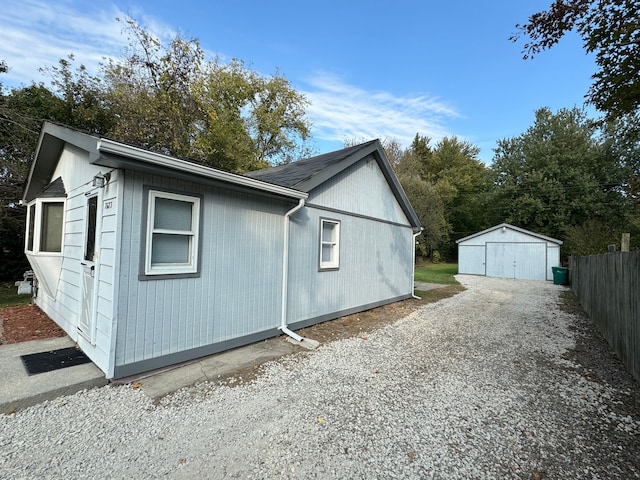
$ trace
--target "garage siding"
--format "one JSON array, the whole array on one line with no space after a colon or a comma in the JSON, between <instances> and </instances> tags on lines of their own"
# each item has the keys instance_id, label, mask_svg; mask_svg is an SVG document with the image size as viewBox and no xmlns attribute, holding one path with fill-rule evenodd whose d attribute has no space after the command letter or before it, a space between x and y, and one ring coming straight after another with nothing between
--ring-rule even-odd
<instances>
[{"instance_id":1,"label":"garage siding","mask_svg":"<svg viewBox=\"0 0 640 480\"><path fill-rule=\"evenodd\" d=\"M485 245L468 245L462 246L459 247L459 267L458 272L461 274L482 275L486 274L485 264L486 250Z\"/></svg>"},{"instance_id":2,"label":"garage siding","mask_svg":"<svg viewBox=\"0 0 640 480\"><path fill-rule=\"evenodd\" d=\"M532 280L553 280L551 267L559 265L559 253L561 241L547 237L507 224L502 224L456 241L458 245L458 251L459 273L463 274L484 275L492 277L525 279Z\"/></svg>"}]
</instances>

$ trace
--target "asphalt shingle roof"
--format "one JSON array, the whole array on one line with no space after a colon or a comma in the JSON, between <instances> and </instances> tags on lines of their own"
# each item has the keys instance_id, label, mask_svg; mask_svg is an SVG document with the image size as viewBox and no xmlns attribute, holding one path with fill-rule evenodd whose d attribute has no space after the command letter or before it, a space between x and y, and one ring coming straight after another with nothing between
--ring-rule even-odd
<instances>
[{"instance_id":1,"label":"asphalt shingle roof","mask_svg":"<svg viewBox=\"0 0 640 480\"><path fill-rule=\"evenodd\" d=\"M290 188L294 188L298 185L308 180L316 174L333 165L342 161L377 141L377 139L369 142L313 157L293 162L288 164L247 173L246 176L270 183Z\"/></svg>"},{"instance_id":2,"label":"asphalt shingle roof","mask_svg":"<svg viewBox=\"0 0 640 480\"><path fill-rule=\"evenodd\" d=\"M61 177L59 177L50 183L41 190L37 195L37 197L41 198L45 198L66 197L66 192L65 187L63 181Z\"/></svg>"}]
</instances>

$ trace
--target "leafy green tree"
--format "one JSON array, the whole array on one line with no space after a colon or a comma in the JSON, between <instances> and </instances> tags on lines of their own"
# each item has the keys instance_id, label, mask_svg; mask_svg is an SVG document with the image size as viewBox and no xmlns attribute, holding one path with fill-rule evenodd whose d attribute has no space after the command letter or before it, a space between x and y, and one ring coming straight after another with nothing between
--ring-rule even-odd
<instances>
[{"instance_id":1,"label":"leafy green tree","mask_svg":"<svg viewBox=\"0 0 640 480\"><path fill-rule=\"evenodd\" d=\"M90 75L83 64L75 65L75 56L71 54L66 58L60 59L57 66L41 68L40 71L51 78L52 93L56 96L57 100L61 100L57 111L49 113L47 118L91 133L104 134L112 129L116 121L116 116L105 96L101 78ZM41 83L38 88L45 89Z\"/></svg>"},{"instance_id":2,"label":"leafy green tree","mask_svg":"<svg viewBox=\"0 0 640 480\"><path fill-rule=\"evenodd\" d=\"M603 129L603 138L606 154L613 158L618 159L621 168L622 178L620 181L620 187L626 197L629 201L631 205L640 206L640 114L627 115L606 123Z\"/></svg>"},{"instance_id":3,"label":"leafy green tree","mask_svg":"<svg viewBox=\"0 0 640 480\"><path fill-rule=\"evenodd\" d=\"M419 177L411 176L408 177L400 175L399 180L406 194L418 216L422 225L423 230L417 238L416 253L423 257L432 257L434 251L437 251L447 239L450 231L450 227L445 217L445 210L444 205L434 186L425 180Z\"/></svg>"},{"instance_id":4,"label":"leafy green tree","mask_svg":"<svg viewBox=\"0 0 640 480\"><path fill-rule=\"evenodd\" d=\"M454 137L444 137L434 148L428 171L428 175L435 179L437 189L448 194L443 194L443 200L447 208L447 216L453 235L458 238L474 233L486 227L483 205L488 179L486 166L478 159L479 148L466 141L462 141ZM457 248L452 241L449 246L447 254L451 255Z\"/></svg>"},{"instance_id":5,"label":"leafy green tree","mask_svg":"<svg viewBox=\"0 0 640 480\"><path fill-rule=\"evenodd\" d=\"M588 220L580 225L566 227L564 242L564 248L573 255L580 256L601 254L608 251L608 245L615 244L619 249L622 230L619 226L606 224L599 220Z\"/></svg>"},{"instance_id":6,"label":"leafy green tree","mask_svg":"<svg viewBox=\"0 0 640 480\"><path fill-rule=\"evenodd\" d=\"M585 117L585 113L577 109L563 109L554 115L547 107L536 111L535 124L520 136L499 141L491 171L494 187L488 204L495 223L505 221L556 238L562 238L574 227L585 225L589 221L597 221L601 225L618 225L625 218L628 203L620 187L624 174L620 159L608 154L597 134L596 124Z\"/></svg>"},{"instance_id":7,"label":"leafy green tree","mask_svg":"<svg viewBox=\"0 0 640 480\"><path fill-rule=\"evenodd\" d=\"M208 163L222 165L237 171L248 171L288 162L307 156L310 152L305 146L299 148L310 136L309 124L304 115L304 109L307 103L303 96L295 91L283 76L263 77L245 67L241 61L233 60L225 65L216 61L210 64L197 86L196 93L198 103L205 115L196 135L195 144L200 153Z\"/></svg>"},{"instance_id":8,"label":"leafy green tree","mask_svg":"<svg viewBox=\"0 0 640 480\"><path fill-rule=\"evenodd\" d=\"M176 34L166 46L134 21L126 19L130 45L125 58L108 62L103 68L107 100L119 118L110 134L116 139L136 144L149 149L180 157L189 157L226 170L247 171L293 160L300 153L300 147L310 136L309 124L305 117L306 100L303 95L295 91L284 77L278 74L266 78L249 69L238 59L223 65L218 59L207 61L197 39L184 39Z\"/></svg>"},{"instance_id":9,"label":"leafy green tree","mask_svg":"<svg viewBox=\"0 0 640 480\"><path fill-rule=\"evenodd\" d=\"M456 255L455 239L484 227L483 198L487 185L487 168L476 158L480 150L471 144L453 137L443 139L434 146L431 146L431 139L417 134L410 147L405 150L395 165L395 171L425 229L419 240L421 247L425 249L421 254L430 256L436 250L450 258Z\"/></svg>"},{"instance_id":10,"label":"leafy green tree","mask_svg":"<svg viewBox=\"0 0 640 480\"><path fill-rule=\"evenodd\" d=\"M51 89L37 83L5 94L0 83L0 218L3 235L0 256L6 253L11 258L21 258L22 245L7 246L5 239L21 237L24 230L24 211L18 207L43 120L50 120L170 155L197 160L222 169L241 172L265 167L273 163L286 162L308 153L309 124L305 117L306 101L282 75L262 76L247 68L239 60L224 64L207 61L197 39L184 39L177 34L165 45L131 19L126 19L129 44L122 59L108 59L97 76L90 75L81 63L78 67L72 54L54 66L41 70L50 77ZM6 73L8 66L0 60L0 73ZM10 263L2 259L0 270Z\"/></svg>"},{"instance_id":11,"label":"leafy green tree","mask_svg":"<svg viewBox=\"0 0 640 480\"><path fill-rule=\"evenodd\" d=\"M164 45L149 32L130 19L125 19L129 43L122 59L109 59L102 69L105 96L110 107L119 119L108 133L115 139L155 151L184 158L192 156L191 142L194 130L197 126L200 112L193 94L192 85L201 76L204 53L196 39L185 40L177 36L171 39L168 45Z\"/></svg>"},{"instance_id":12,"label":"leafy green tree","mask_svg":"<svg viewBox=\"0 0 640 480\"><path fill-rule=\"evenodd\" d=\"M23 272L29 268L24 253L24 230L26 211L19 203L22 196L36 145L42 119L48 118L57 119L63 115L64 106L62 101L42 85L33 85L19 89L15 89L6 94L0 84L0 258L0 279L13 280L21 278ZM9 68L3 63L2 71L6 72Z\"/></svg>"},{"instance_id":13,"label":"leafy green tree","mask_svg":"<svg viewBox=\"0 0 640 480\"><path fill-rule=\"evenodd\" d=\"M607 113L607 117L614 118L637 112L640 104L640 4L637 0L554 0L549 9L531 15L526 24L516 25L519 32L510 38L517 42L523 35L531 40L524 44L523 54L526 60L555 45L566 32L574 30L582 37L584 49L588 53L594 53L598 70L593 76L593 82L587 96L588 100L600 110Z\"/></svg>"},{"instance_id":14,"label":"leafy green tree","mask_svg":"<svg viewBox=\"0 0 640 480\"><path fill-rule=\"evenodd\" d=\"M466 141L453 137L445 137L432 147L429 138L416 135L410 148L411 155L417 159L421 178L432 186L443 206L446 224L445 233L439 240L438 248L445 257L453 257L456 253L455 239L460 238L486 227L483 206L483 199L487 185L487 169L478 158L479 148Z\"/></svg>"}]
</instances>

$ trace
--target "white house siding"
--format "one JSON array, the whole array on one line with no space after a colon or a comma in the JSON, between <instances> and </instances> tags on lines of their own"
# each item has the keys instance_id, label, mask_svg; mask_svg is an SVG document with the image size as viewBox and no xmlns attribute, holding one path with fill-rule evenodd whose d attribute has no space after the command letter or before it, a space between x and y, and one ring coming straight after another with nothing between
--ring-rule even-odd
<instances>
[{"instance_id":1,"label":"white house siding","mask_svg":"<svg viewBox=\"0 0 640 480\"><path fill-rule=\"evenodd\" d=\"M283 213L296 204L248 194L161 177L126 172L123 200L123 230L121 243L116 360L116 368L145 360L148 369L149 361L164 356L200 348L277 328L280 321L280 303L283 236ZM200 250L201 264L199 277L189 278L138 280L140 259L143 248L143 198L145 185L159 187L179 193L203 195Z\"/></svg>"},{"instance_id":2,"label":"white house siding","mask_svg":"<svg viewBox=\"0 0 640 480\"><path fill-rule=\"evenodd\" d=\"M287 322L295 327L297 323L320 317L334 318L346 312L358 310L361 306L371 306L408 296L412 293L411 277L412 257L412 229L343 214L328 213L318 209L306 209L295 216L291 230L291 253L289 266L288 315ZM321 217L340 220L340 265L337 271L318 271L319 259L319 225Z\"/></svg>"},{"instance_id":3,"label":"white house siding","mask_svg":"<svg viewBox=\"0 0 640 480\"><path fill-rule=\"evenodd\" d=\"M340 174L314 189L308 203L317 204L326 207L338 209L352 213L390 221L405 225L409 224L400 204L396 201L391 189L375 159L371 156L356 163Z\"/></svg>"},{"instance_id":4,"label":"white house siding","mask_svg":"<svg viewBox=\"0 0 640 480\"><path fill-rule=\"evenodd\" d=\"M110 179L106 187L99 192L98 223L98 235L96 239L96 274L94 300L95 320L94 327L95 345L79 335L78 342L82 348L103 371L108 374L113 370L113 363L114 320L116 312L115 304L117 279L116 274L116 261L119 247L118 236L119 223L121 218L118 199L121 194L122 182L121 171L112 171Z\"/></svg>"},{"instance_id":5,"label":"white house siding","mask_svg":"<svg viewBox=\"0 0 640 480\"><path fill-rule=\"evenodd\" d=\"M106 169L88 164L88 153L74 146L66 144L51 179L62 178L66 191L63 237L63 252L56 260L58 268L44 255L29 255L30 260L34 265L37 276L39 271L44 275L58 277L51 297L41 288L35 301L74 341L81 342L83 350L99 368L106 372L108 368L108 358L111 340L110 322L98 321L95 336L95 345L85 341L78 333L77 327L80 311L82 262L84 253L86 213L85 209L86 199L85 194L88 190L94 176L101 171L106 174ZM105 256L109 263L104 269L96 268L100 276L96 284L100 291L99 312L113 310L113 260ZM114 172L108 186L100 193L104 198L115 196L118 188L118 178ZM113 238L105 237L98 240L97 247L106 252L114 250L115 246Z\"/></svg>"},{"instance_id":6,"label":"white house siding","mask_svg":"<svg viewBox=\"0 0 640 480\"><path fill-rule=\"evenodd\" d=\"M292 218L291 229L287 323L295 327L311 323L313 319L325 320L349 312L410 296L413 291L412 279L413 231L375 161L371 159L361 161L311 192L307 207ZM319 271L319 231L321 217L340 221L340 265L337 271Z\"/></svg>"}]
</instances>

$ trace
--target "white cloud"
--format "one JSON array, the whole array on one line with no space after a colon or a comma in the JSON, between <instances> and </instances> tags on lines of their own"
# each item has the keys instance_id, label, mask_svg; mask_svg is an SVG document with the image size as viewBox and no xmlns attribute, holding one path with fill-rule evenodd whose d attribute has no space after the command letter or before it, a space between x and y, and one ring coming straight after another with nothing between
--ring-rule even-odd
<instances>
[{"instance_id":1,"label":"white cloud","mask_svg":"<svg viewBox=\"0 0 640 480\"><path fill-rule=\"evenodd\" d=\"M113 5L98 2L94 4L64 0L53 2L46 0L9 0L0 11L0 22L3 26L0 47L0 60L4 60L10 68L9 73L0 77L0 81L6 86L13 87L46 80L38 69L57 65L59 58L65 58L73 52L78 62L86 66L90 72L97 73L100 63L106 58L120 56L128 41L123 33L124 23L115 21L117 17L123 20L129 16L133 17L155 34L163 38L170 35L169 28L145 16L140 12L124 12Z\"/></svg>"},{"instance_id":2,"label":"white cloud","mask_svg":"<svg viewBox=\"0 0 640 480\"><path fill-rule=\"evenodd\" d=\"M117 22L116 18L132 17L164 42L174 34L174 30L141 10L123 12L113 4L100 2L90 3L79 0L8 0L0 11L0 22L3 26L0 47L0 60L5 60L11 71L0 77L0 82L6 87L18 87L36 81L49 81L39 72L40 68L55 66L59 60L73 53L78 63L84 64L91 73L98 73L99 64L106 58L121 56L128 42L123 22ZM436 98L425 95L400 96L385 92L372 92L345 82L335 75L318 74L307 80L304 93L311 103L306 113L313 124L313 133L316 140L338 142L353 139L392 138L408 146L417 132L436 141L449 134L445 125L446 120L459 117L455 110ZM208 57L213 58L214 53L206 51Z\"/></svg>"},{"instance_id":3,"label":"white cloud","mask_svg":"<svg viewBox=\"0 0 640 480\"><path fill-rule=\"evenodd\" d=\"M303 92L311 104L307 109L307 113L313 125L314 137L319 140L342 141L353 139L392 138L406 145L410 144L417 133L430 137L436 141L450 134L444 125L446 119L460 116L455 110L437 99L423 95L411 96L398 96L385 92L371 92L344 82L336 76L327 74L319 74L308 81L310 88Z\"/></svg>"}]
</instances>

